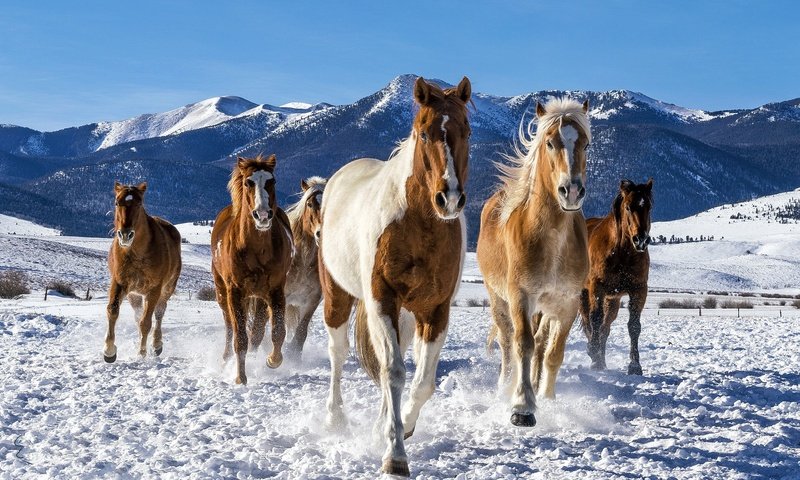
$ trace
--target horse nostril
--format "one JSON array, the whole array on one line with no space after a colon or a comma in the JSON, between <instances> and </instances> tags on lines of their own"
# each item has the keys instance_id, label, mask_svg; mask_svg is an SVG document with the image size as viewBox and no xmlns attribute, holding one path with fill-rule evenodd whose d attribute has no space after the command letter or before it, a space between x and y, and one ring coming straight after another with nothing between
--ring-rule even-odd
<instances>
[{"instance_id":1,"label":"horse nostril","mask_svg":"<svg viewBox=\"0 0 800 480\"><path fill-rule=\"evenodd\" d=\"M268 220L273 218L274 214L272 210L268 210L267 214L267 218Z\"/></svg>"},{"instance_id":2,"label":"horse nostril","mask_svg":"<svg viewBox=\"0 0 800 480\"><path fill-rule=\"evenodd\" d=\"M578 191L578 197L576 198L580 199L584 197L586 192L585 187L581 186Z\"/></svg>"},{"instance_id":3,"label":"horse nostril","mask_svg":"<svg viewBox=\"0 0 800 480\"><path fill-rule=\"evenodd\" d=\"M252 213L252 215L255 220L259 220L259 215L257 211L255 210L253 210Z\"/></svg>"},{"instance_id":4,"label":"horse nostril","mask_svg":"<svg viewBox=\"0 0 800 480\"><path fill-rule=\"evenodd\" d=\"M457 208L461 209L462 208L464 207L466 202L466 198L465 194L462 193L459 198L458 202L457 203Z\"/></svg>"},{"instance_id":5,"label":"horse nostril","mask_svg":"<svg viewBox=\"0 0 800 480\"><path fill-rule=\"evenodd\" d=\"M559 194L564 197L567 197L568 193L568 189L564 186L560 186L558 189Z\"/></svg>"},{"instance_id":6,"label":"horse nostril","mask_svg":"<svg viewBox=\"0 0 800 480\"><path fill-rule=\"evenodd\" d=\"M446 205L446 198L443 192L439 191L435 196L435 201L436 205L442 209L444 209Z\"/></svg>"},{"instance_id":7,"label":"horse nostril","mask_svg":"<svg viewBox=\"0 0 800 480\"><path fill-rule=\"evenodd\" d=\"M321 233L319 230L315 232L315 236L318 240L321 236Z\"/></svg>"},{"instance_id":8,"label":"horse nostril","mask_svg":"<svg viewBox=\"0 0 800 480\"><path fill-rule=\"evenodd\" d=\"M117 231L117 235L121 240L123 236L123 232L120 230Z\"/></svg>"}]
</instances>

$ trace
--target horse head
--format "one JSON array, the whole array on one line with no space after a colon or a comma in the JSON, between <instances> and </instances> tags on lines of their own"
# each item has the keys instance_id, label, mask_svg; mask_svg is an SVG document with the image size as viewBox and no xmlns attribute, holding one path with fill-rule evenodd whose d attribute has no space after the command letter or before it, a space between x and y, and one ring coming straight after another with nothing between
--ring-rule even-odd
<instances>
[{"instance_id":1,"label":"horse head","mask_svg":"<svg viewBox=\"0 0 800 480\"><path fill-rule=\"evenodd\" d=\"M586 152L590 144L591 136L587 114L589 108L588 99L578 108L562 108L570 103L578 104L570 100L559 99L551 102L545 107L537 103L536 110L539 126L536 136L542 135L541 139L537 138L539 165L549 170L549 186L563 211L579 211L586 196L585 184L586 180Z\"/></svg>"},{"instance_id":2,"label":"horse head","mask_svg":"<svg viewBox=\"0 0 800 480\"><path fill-rule=\"evenodd\" d=\"M621 180L620 188L613 207L615 218L622 235L629 238L637 252L644 252L652 241L649 234L651 221L650 216L652 205L652 191L653 179L644 184L636 184L629 180Z\"/></svg>"},{"instance_id":3,"label":"horse head","mask_svg":"<svg viewBox=\"0 0 800 480\"><path fill-rule=\"evenodd\" d=\"M265 159L261 156L254 158L248 158L238 157L237 163L228 186L231 193L235 213L251 216L255 227L259 232L267 232L271 227L272 221L276 213L277 206L275 186L276 182L274 172L276 164L276 157L274 153Z\"/></svg>"},{"instance_id":4,"label":"horse head","mask_svg":"<svg viewBox=\"0 0 800 480\"><path fill-rule=\"evenodd\" d=\"M125 185L115 182L115 208L114 229L116 238L120 247L124 248L128 248L132 245L135 234L135 226L138 222L141 216L145 215L143 204L143 199L147 186L146 181L137 185Z\"/></svg>"},{"instance_id":5,"label":"horse head","mask_svg":"<svg viewBox=\"0 0 800 480\"><path fill-rule=\"evenodd\" d=\"M312 236L317 244L319 244L322 218L321 211L322 196L327 180L320 177L312 177L310 178L301 180L301 187L303 194L301 201L305 203L299 207L303 208L301 220L302 231L306 235Z\"/></svg>"},{"instance_id":6,"label":"horse head","mask_svg":"<svg viewBox=\"0 0 800 480\"><path fill-rule=\"evenodd\" d=\"M412 134L416 141L415 157L421 161L421 166L416 173L422 176L422 184L427 187L434 211L442 220L452 220L457 218L466 203L465 189L468 166L470 128L467 113L467 104L471 95L471 83L465 76L456 87L443 90L419 77L414 84L414 97L420 108L414 121Z\"/></svg>"}]
</instances>

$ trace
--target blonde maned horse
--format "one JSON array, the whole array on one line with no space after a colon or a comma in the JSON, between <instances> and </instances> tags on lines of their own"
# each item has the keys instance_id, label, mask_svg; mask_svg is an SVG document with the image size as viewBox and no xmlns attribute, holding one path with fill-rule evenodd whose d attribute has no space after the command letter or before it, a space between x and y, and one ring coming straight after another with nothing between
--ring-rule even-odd
<instances>
[{"instance_id":1,"label":"blonde maned horse","mask_svg":"<svg viewBox=\"0 0 800 480\"><path fill-rule=\"evenodd\" d=\"M555 380L563 359L566 340L579 308L580 296L588 270L587 231L581 209L585 196L586 154L591 138L587 101L582 105L569 99L555 99L543 106L537 103L536 118L527 125L527 136L520 125L519 139L525 151L517 150L516 158L510 158L512 166L500 165L505 185L487 201L482 212L477 258L490 298L493 321L489 338L490 346L496 334L503 358L498 386L504 390L511 380L512 424L520 426L535 426L535 397L537 389L544 397L555 397Z\"/></svg>"},{"instance_id":2,"label":"blonde maned horse","mask_svg":"<svg viewBox=\"0 0 800 480\"><path fill-rule=\"evenodd\" d=\"M412 435L421 408L434 392L436 368L448 325L450 305L458 285L465 251L465 223L462 212L466 199L464 191L467 174L470 129L466 106L471 96L471 84L465 76L457 87L444 90L418 77L412 93L419 106L411 134L386 161L367 159L356 160L342 167L328 182L323 199L320 256L320 273L325 297L324 312L329 338L331 381L327 406L329 426L345 425L341 389L342 366L348 353L348 321L355 298L360 300L356 323L356 343L364 369L381 387L382 401L376 429L387 441L382 468L385 473L408 476L409 471L403 438ZM417 366L408 402L401 411L400 400L405 380L404 353L414 335L416 339L415 355Z\"/></svg>"},{"instance_id":3,"label":"blonde maned horse","mask_svg":"<svg viewBox=\"0 0 800 480\"><path fill-rule=\"evenodd\" d=\"M163 349L162 334L162 321L168 301L175 289L181 270L181 236L177 229L167 221L147 215L143 203L147 184L125 185L115 182L115 213L114 224L115 238L109 251L108 262L111 278L107 311L108 326L103 356L106 362L113 363L117 357L117 349L115 345L115 327L122 299L126 295L134 310L140 331L140 356L146 355L147 339L152 326L152 319L155 314L155 329L153 335L153 349L155 355L160 355Z\"/></svg>"},{"instance_id":4,"label":"blonde maned horse","mask_svg":"<svg viewBox=\"0 0 800 480\"><path fill-rule=\"evenodd\" d=\"M237 358L236 384L246 384L245 359L248 348L248 309L252 316L251 345L258 347L264 334L268 307L271 318L272 351L266 360L269 368L277 368L283 362L282 347L285 337L284 315L285 311L284 287L294 251L290 223L285 213L278 207L275 192L275 176L276 156L265 158L239 158L228 183L232 204L226 207L218 214L211 234L212 268L218 302L222 310L226 328L226 338L223 360L227 361L235 350ZM255 303L256 309L249 309L253 296L261 301Z\"/></svg>"}]
</instances>

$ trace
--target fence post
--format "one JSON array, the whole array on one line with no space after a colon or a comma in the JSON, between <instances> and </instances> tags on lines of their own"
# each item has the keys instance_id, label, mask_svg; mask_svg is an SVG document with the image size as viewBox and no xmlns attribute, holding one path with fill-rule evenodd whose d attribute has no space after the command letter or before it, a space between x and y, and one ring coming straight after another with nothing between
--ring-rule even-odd
<instances>
[{"instance_id":1,"label":"fence post","mask_svg":"<svg viewBox=\"0 0 800 480\"><path fill-rule=\"evenodd\" d=\"M699 316L702 316L702 308L698 307Z\"/></svg>"},{"instance_id":2,"label":"fence post","mask_svg":"<svg viewBox=\"0 0 800 480\"><path fill-rule=\"evenodd\" d=\"M737 318L740 318L740 309L741 308L737 307Z\"/></svg>"},{"instance_id":3,"label":"fence post","mask_svg":"<svg viewBox=\"0 0 800 480\"><path fill-rule=\"evenodd\" d=\"M44 301L47 301L48 292L48 288L46 285L45 290Z\"/></svg>"}]
</instances>

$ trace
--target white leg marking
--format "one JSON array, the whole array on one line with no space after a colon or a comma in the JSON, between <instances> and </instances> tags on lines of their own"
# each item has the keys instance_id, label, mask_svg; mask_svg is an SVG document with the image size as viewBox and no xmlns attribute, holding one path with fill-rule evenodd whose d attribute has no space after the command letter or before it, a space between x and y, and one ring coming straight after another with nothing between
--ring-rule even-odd
<instances>
[{"instance_id":1,"label":"white leg marking","mask_svg":"<svg viewBox=\"0 0 800 480\"><path fill-rule=\"evenodd\" d=\"M403 420L404 430L406 434L414 430L422 406L428 401L435 391L435 377L440 353L446 337L446 329L432 342L424 342L417 336L415 347L417 351L417 363L415 375L411 386L410 397L403 409Z\"/></svg>"},{"instance_id":2,"label":"white leg marking","mask_svg":"<svg viewBox=\"0 0 800 480\"><path fill-rule=\"evenodd\" d=\"M345 419L343 411L343 401L341 393L341 381L343 366L349 351L348 328L349 321L337 328L326 327L328 332L329 340L329 355L331 367L331 379L329 395L327 403L328 414L327 419L327 423L328 427L342 427L345 423Z\"/></svg>"}]
</instances>

